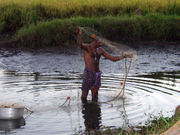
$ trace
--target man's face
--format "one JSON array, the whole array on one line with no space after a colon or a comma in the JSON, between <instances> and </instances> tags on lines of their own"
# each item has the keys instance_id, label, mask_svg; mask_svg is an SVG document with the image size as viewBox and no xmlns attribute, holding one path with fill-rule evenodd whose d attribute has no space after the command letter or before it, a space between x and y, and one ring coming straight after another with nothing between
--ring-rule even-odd
<instances>
[{"instance_id":1,"label":"man's face","mask_svg":"<svg viewBox=\"0 0 180 135\"><path fill-rule=\"evenodd\" d=\"M95 41L95 47L97 48L102 46L102 42L98 40L99 41Z\"/></svg>"}]
</instances>

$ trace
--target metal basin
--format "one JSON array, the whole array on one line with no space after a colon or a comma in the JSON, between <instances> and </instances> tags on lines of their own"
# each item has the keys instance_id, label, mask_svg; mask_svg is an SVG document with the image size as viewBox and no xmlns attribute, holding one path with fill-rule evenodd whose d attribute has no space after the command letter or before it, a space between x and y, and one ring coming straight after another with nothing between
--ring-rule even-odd
<instances>
[{"instance_id":1,"label":"metal basin","mask_svg":"<svg viewBox=\"0 0 180 135\"><path fill-rule=\"evenodd\" d=\"M14 108L8 108L0 107L0 119L5 120L19 119L23 117L24 109L24 107Z\"/></svg>"}]
</instances>

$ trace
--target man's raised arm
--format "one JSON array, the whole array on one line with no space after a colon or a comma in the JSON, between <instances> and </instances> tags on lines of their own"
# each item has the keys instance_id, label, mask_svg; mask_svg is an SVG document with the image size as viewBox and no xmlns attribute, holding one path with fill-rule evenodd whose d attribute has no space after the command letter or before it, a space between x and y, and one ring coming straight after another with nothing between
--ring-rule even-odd
<instances>
[{"instance_id":1,"label":"man's raised arm","mask_svg":"<svg viewBox=\"0 0 180 135\"><path fill-rule=\"evenodd\" d=\"M87 50L88 49L87 46L82 43L82 33L80 27L77 27L77 34L78 34L77 38L77 42L78 44L81 48L82 49Z\"/></svg>"},{"instance_id":2,"label":"man's raised arm","mask_svg":"<svg viewBox=\"0 0 180 135\"><path fill-rule=\"evenodd\" d=\"M120 56L113 56L111 55L103 49L102 50L102 55L106 58L112 61L117 61L121 60L125 58L132 58L133 56L133 54L127 54Z\"/></svg>"}]
</instances>

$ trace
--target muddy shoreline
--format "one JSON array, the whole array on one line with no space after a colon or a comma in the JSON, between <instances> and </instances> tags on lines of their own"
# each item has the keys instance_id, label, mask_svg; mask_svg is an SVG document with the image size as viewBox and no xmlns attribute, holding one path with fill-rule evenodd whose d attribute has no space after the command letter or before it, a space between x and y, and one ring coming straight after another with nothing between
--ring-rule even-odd
<instances>
[{"instance_id":1,"label":"muddy shoreline","mask_svg":"<svg viewBox=\"0 0 180 135\"><path fill-rule=\"evenodd\" d=\"M62 47L58 46L56 47L48 47L41 49L33 50L35 49L26 49L4 48L0 48L0 69L2 70L22 72L29 72L50 73L60 73L77 72L82 73L84 66L83 57L83 53L78 51L78 49L74 47ZM149 43L148 45L135 49L137 54L138 60L134 63L130 73L133 74L145 73L154 72L179 71L180 63L180 58L179 60L180 52L180 45L166 44L162 45L164 47ZM120 70L124 68L124 60L117 62L112 62L101 57L100 67L105 74L110 73L121 74Z\"/></svg>"}]
</instances>

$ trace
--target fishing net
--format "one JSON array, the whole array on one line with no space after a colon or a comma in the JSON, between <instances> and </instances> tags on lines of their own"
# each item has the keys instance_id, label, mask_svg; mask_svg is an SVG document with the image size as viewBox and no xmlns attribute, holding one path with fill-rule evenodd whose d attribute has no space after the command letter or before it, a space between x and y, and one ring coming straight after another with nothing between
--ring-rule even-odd
<instances>
[{"instance_id":1,"label":"fishing net","mask_svg":"<svg viewBox=\"0 0 180 135\"><path fill-rule=\"evenodd\" d=\"M130 54L128 53L133 53L134 55L133 60L138 59L135 57L137 57L135 49L132 48L124 44L119 43L111 41L103 37L103 35L99 32L92 28L88 27L80 27L82 31L82 38L83 42L87 43L91 43L94 39L93 38L95 38L97 40L101 41L103 43L102 47L107 51L110 53L114 54L115 55L126 54L126 53Z\"/></svg>"},{"instance_id":2,"label":"fishing net","mask_svg":"<svg viewBox=\"0 0 180 135\"><path fill-rule=\"evenodd\" d=\"M137 55L136 50L126 45L119 43L111 41L103 37L103 35L99 32L92 28L88 27L80 27L82 34L82 41L85 43L91 43L94 39L102 42L102 48L104 49L109 53L113 55L119 56L127 54L133 54L133 58L129 59L125 58L124 63L125 63L124 66L125 71L124 72L124 79L122 88L118 94L112 99L105 102L109 102L114 100L121 96L125 97L124 96L124 94L126 82L128 78L128 75L132 66L137 60ZM79 53L81 53L80 50Z\"/></svg>"}]
</instances>

